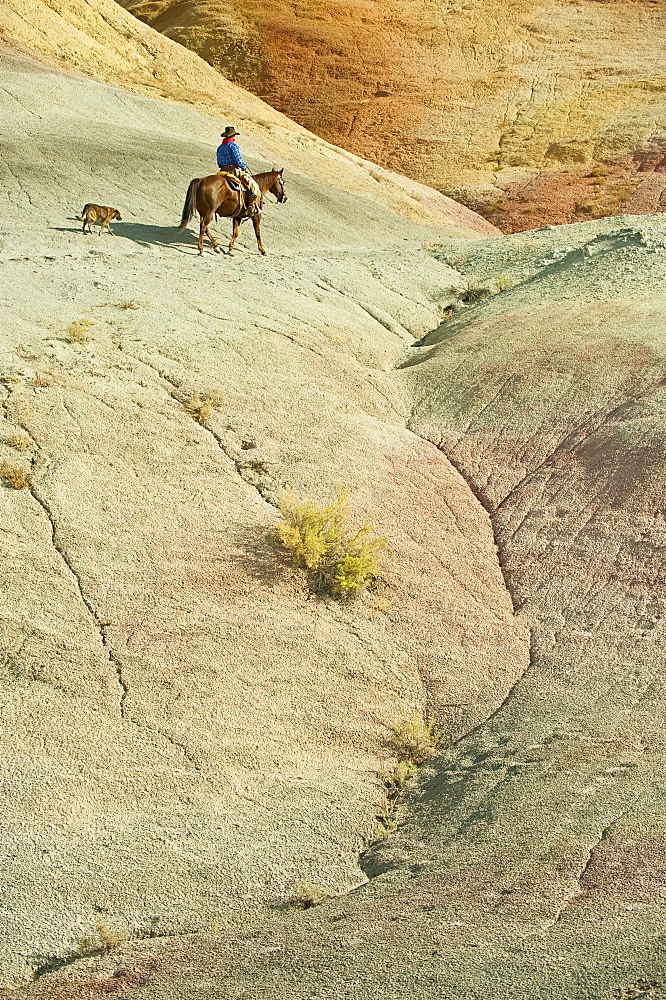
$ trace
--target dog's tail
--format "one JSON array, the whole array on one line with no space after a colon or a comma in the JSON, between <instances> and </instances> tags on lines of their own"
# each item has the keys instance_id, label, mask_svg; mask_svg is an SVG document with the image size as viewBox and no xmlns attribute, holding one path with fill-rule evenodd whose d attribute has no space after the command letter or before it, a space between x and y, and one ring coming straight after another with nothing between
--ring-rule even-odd
<instances>
[{"instance_id":1,"label":"dog's tail","mask_svg":"<svg viewBox=\"0 0 666 1000\"><path fill-rule=\"evenodd\" d=\"M82 215L76 215L75 218L79 221L83 221L84 216Z\"/></svg>"},{"instance_id":2,"label":"dog's tail","mask_svg":"<svg viewBox=\"0 0 666 1000\"><path fill-rule=\"evenodd\" d=\"M196 202L200 182L200 178L196 178L191 181L187 192L180 224L175 233L181 233L190 221L196 210Z\"/></svg>"}]
</instances>

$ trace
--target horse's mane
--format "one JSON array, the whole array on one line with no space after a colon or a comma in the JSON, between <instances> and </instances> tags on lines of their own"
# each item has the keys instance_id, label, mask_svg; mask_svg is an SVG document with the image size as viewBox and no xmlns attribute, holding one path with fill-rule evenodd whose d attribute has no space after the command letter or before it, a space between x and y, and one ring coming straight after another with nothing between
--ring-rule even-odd
<instances>
[{"instance_id":1,"label":"horse's mane","mask_svg":"<svg viewBox=\"0 0 666 1000\"><path fill-rule=\"evenodd\" d=\"M279 171L275 168L269 171L265 171L254 175L255 179L258 182L265 179L269 177L278 177Z\"/></svg>"}]
</instances>

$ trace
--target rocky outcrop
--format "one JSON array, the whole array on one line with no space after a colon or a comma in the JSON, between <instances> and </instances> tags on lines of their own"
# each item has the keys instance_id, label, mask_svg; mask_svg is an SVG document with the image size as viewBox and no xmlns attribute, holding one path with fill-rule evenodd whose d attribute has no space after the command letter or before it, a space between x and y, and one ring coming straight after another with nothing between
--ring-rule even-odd
<instances>
[{"instance_id":1,"label":"rocky outcrop","mask_svg":"<svg viewBox=\"0 0 666 1000\"><path fill-rule=\"evenodd\" d=\"M121 0L131 12L198 53L230 77L324 138L466 201L506 231L626 212L663 211L663 160L666 155L664 83L666 15L655 0L567 0L433 4L424 0L314 4L207 0Z\"/></svg>"}]
</instances>

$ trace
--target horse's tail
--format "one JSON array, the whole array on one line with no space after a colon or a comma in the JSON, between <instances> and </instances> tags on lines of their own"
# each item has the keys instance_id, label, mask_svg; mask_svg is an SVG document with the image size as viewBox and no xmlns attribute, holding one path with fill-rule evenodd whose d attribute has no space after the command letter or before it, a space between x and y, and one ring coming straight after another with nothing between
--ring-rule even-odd
<instances>
[{"instance_id":1,"label":"horse's tail","mask_svg":"<svg viewBox=\"0 0 666 1000\"><path fill-rule=\"evenodd\" d=\"M187 192L182 214L180 225L176 230L176 234L182 232L192 218L196 210L196 202L200 182L200 178L196 178L191 181Z\"/></svg>"}]
</instances>

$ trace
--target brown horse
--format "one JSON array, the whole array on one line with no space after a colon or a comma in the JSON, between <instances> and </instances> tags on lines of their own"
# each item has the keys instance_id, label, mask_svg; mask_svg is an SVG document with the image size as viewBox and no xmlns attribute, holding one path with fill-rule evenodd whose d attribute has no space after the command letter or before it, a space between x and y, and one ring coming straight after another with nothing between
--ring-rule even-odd
<instances>
[{"instance_id":1,"label":"brown horse","mask_svg":"<svg viewBox=\"0 0 666 1000\"><path fill-rule=\"evenodd\" d=\"M204 235L208 236L215 253L219 252L219 246L208 228L215 216L230 217L233 221L233 234L228 248L231 253L239 233L241 220L248 217L245 211L245 193L234 190L220 173L201 178L192 179L188 188L182 214L180 225L176 233L182 232L197 210L200 216L200 230L198 244L199 254L203 256L203 245ZM256 174L255 179L263 195L267 192L274 194L278 202L285 202L287 198L282 177L283 169ZM256 214L249 216L252 220L259 250L262 255L266 253L261 240L260 227L261 215Z\"/></svg>"}]
</instances>

